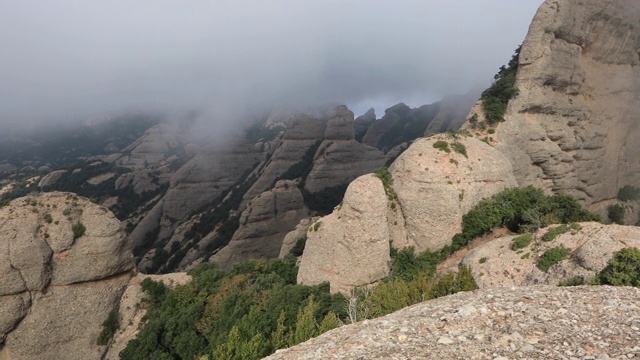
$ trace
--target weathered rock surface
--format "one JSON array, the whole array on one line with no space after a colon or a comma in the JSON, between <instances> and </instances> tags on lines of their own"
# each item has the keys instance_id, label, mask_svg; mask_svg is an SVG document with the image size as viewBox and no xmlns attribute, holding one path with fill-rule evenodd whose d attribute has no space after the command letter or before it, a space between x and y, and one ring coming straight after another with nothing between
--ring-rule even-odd
<instances>
[{"instance_id":1,"label":"weathered rock surface","mask_svg":"<svg viewBox=\"0 0 640 360\"><path fill-rule=\"evenodd\" d=\"M547 0L539 7L522 46L515 86L519 89L519 95L510 101L505 117L506 121L497 126L495 147L510 159L519 184L530 184L555 192L570 193L585 203L596 205L602 200L615 198L618 191L623 185L637 185L640 181L640 142L635 141L640 135L637 117L637 105L640 100L640 61L638 51L640 47L640 5L637 1L597 0L577 1L563 0Z\"/></svg>"},{"instance_id":2,"label":"weathered rock surface","mask_svg":"<svg viewBox=\"0 0 640 360\"><path fill-rule=\"evenodd\" d=\"M488 242L470 250L462 259L462 263L470 265L477 283L479 287L516 286L536 285L540 284L557 285L559 281L581 275L586 280L593 277L604 268L614 252L627 247L640 247L640 228L632 226L607 225L592 223L581 223L581 230L567 232L558 236L552 241L546 243L540 239L551 228L559 225L555 225L538 231L534 234L534 241L520 252L511 250L512 240L516 235L502 237ZM546 250L559 246L563 246L571 249L571 254L565 259L544 272L537 268L538 259Z\"/></svg>"},{"instance_id":3,"label":"weathered rock surface","mask_svg":"<svg viewBox=\"0 0 640 360\"><path fill-rule=\"evenodd\" d=\"M7 206L0 208L0 358L13 360L26 359L100 359L106 349L95 345L102 323L110 312L116 308L122 290L129 278L128 272L134 267L131 249L119 222L109 210L88 200L69 193L52 192L15 199ZM74 233L72 226L82 223L86 230L84 234Z\"/></svg>"},{"instance_id":4,"label":"weathered rock surface","mask_svg":"<svg viewBox=\"0 0 640 360\"><path fill-rule=\"evenodd\" d=\"M451 243L452 237L461 230L462 216L480 201L516 184L509 161L492 147L481 141L464 135L442 134L416 140L390 167L391 181L387 194L379 179L370 174L360 177L350 184L344 199L342 207L316 222L321 230L308 232L305 250L301 258L299 282L314 284L329 280L332 291L346 292L350 287L368 284L387 275L389 256L388 252L390 240L397 249L412 246L419 252L426 250L438 250ZM373 252L378 255L373 255L363 264L353 260L363 251L367 256ZM449 153L434 147L435 142L446 142ZM346 206L350 202L355 202L354 206ZM459 152L453 150L456 145Z\"/></svg>"},{"instance_id":5,"label":"weathered rock surface","mask_svg":"<svg viewBox=\"0 0 640 360\"><path fill-rule=\"evenodd\" d=\"M312 285L329 280L332 292L346 291L355 286L372 283L388 275L390 258L389 235L386 218L388 203L381 180L370 174L360 177L351 183L347 189L342 206L336 209L333 213L318 220L309 227L305 249L300 263L297 282Z\"/></svg>"},{"instance_id":6,"label":"weathered rock surface","mask_svg":"<svg viewBox=\"0 0 640 360\"><path fill-rule=\"evenodd\" d=\"M287 127L284 132L281 139L276 141L272 155L270 156L255 182L243 197L243 202L246 203L263 192L268 190L274 185L276 181L283 178L292 179L302 176L302 172L305 168L310 167L314 155L323 137L325 131L326 125L325 121L304 115L297 115L292 120L287 123Z\"/></svg>"},{"instance_id":7,"label":"weathered rock surface","mask_svg":"<svg viewBox=\"0 0 640 360\"><path fill-rule=\"evenodd\" d=\"M146 131L144 135L123 150L124 155L116 161L118 165L132 169L137 170L163 165L166 159L170 157L178 148L182 140L175 130L170 126L166 124L161 124L153 127Z\"/></svg>"},{"instance_id":8,"label":"weathered rock surface","mask_svg":"<svg viewBox=\"0 0 640 360\"><path fill-rule=\"evenodd\" d=\"M188 215L210 203L220 196L223 192L241 180L260 161L260 155L250 144L239 142L233 146L226 148L212 148L204 149L172 175L169 189L164 196L149 212L140 222L130 236L135 247L143 243L147 234L160 226L159 238L167 238L171 236L177 224L187 219Z\"/></svg>"},{"instance_id":9,"label":"weathered rock surface","mask_svg":"<svg viewBox=\"0 0 640 360\"><path fill-rule=\"evenodd\" d=\"M301 219L308 217L309 213L304 203L303 196L295 181L289 180L280 180L272 189L252 199L240 218L240 228L234 234L228 245L223 248L210 259L222 267L228 267L236 262L246 261L253 258L273 258L278 257L285 235L297 225Z\"/></svg>"},{"instance_id":10,"label":"weathered rock surface","mask_svg":"<svg viewBox=\"0 0 640 360\"><path fill-rule=\"evenodd\" d=\"M362 139L362 143L381 150L385 153L389 151L392 147L403 142L410 141L424 134L428 125L438 112L440 105L436 103L412 109L403 103L399 103L385 110L385 115L380 119L371 124L366 133Z\"/></svg>"},{"instance_id":11,"label":"weathered rock surface","mask_svg":"<svg viewBox=\"0 0 640 360\"><path fill-rule=\"evenodd\" d=\"M291 253L299 239L304 239L301 241L306 241L308 231L313 219L306 218L301 220L295 228L285 235L278 257L282 259L287 255Z\"/></svg>"},{"instance_id":12,"label":"weathered rock surface","mask_svg":"<svg viewBox=\"0 0 640 360\"><path fill-rule=\"evenodd\" d=\"M457 359L625 359L640 356L640 348L637 340L640 335L640 288L598 286L586 287L544 287L498 288L460 293L415 305L380 318L340 327L289 349L281 350L266 358L271 360L326 359Z\"/></svg>"},{"instance_id":13,"label":"weathered rock surface","mask_svg":"<svg viewBox=\"0 0 640 360\"><path fill-rule=\"evenodd\" d=\"M385 161L384 154L375 148L359 143L355 139L354 114L344 106L338 106L330 111L323 141L317 150L313 159L313 166L305 181L305 189L311 193L318 192L324 189L347 184L357 177L374 169L384 165Z\"/></svg>"},{"instance_id":14,"label":"weathered rock surface","mask_svg":"<svg viewBox=\"0 0 640 360\"><path fill-rule=\"evenodd\" d=\"M480 201L516 184L509 161L493 148L480 140L462 135L453 136L443 134L424 139L418 139L403 153L396 160L389 169L393 179L393 188L397 197L405 223L408 244L414 244L417 251L437 250L450 243L452 237L461 230L462 216ZM447 142L450 153L434 148L434 144L438 141ZM461 144L466 151L467 156L457 152L453 148L455 143Z\"/></svg>"}]
</instances>

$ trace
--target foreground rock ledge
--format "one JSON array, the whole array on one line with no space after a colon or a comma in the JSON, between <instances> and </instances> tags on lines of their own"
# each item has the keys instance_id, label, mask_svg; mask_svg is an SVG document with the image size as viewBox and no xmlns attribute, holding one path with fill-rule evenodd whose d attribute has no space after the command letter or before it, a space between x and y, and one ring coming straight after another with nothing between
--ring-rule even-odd
<instances>
[{"instance_id":1,"label":"foreground rock ledge","mask_svg":"<svg viewBox=\"0 0 640 360\"><path fill-rule=\"evenodd\" d=\"M558 287L541 287L497 288L461 293L412 306L384 317L338 328L294 347L279 351L266 359L516 359L520 358L535 359L599 359L640 357L640 289L635 288L602 286Z\"/></svg>"}]
</instances>

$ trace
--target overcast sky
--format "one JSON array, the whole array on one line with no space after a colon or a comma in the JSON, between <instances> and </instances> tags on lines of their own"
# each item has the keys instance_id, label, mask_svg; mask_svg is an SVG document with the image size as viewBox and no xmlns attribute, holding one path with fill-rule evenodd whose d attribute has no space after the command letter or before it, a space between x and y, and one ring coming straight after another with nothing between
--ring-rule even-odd
<instances>
[{"instance_id":1,"label":"overcast sky","mask_svg":"<svg viewBox=\"0 0 640 360\"><path fill-rule=\"evenodd\" d=\"M499 67L507 62L514 50L523 40L531 20L542 0L234 0L230 1L178 0L0 0L0 125L18 122L72 120L130 109L201 110L209 117L233 122L247 110L290 105L301 107L331 103L346 103L358 114L370 106L387 107L400 101L415 106L436 101L445 94L465 92L477 82L489 82ZM378 115L383 114L383 108L376 108Z\"/></svg>"}]
</instances>

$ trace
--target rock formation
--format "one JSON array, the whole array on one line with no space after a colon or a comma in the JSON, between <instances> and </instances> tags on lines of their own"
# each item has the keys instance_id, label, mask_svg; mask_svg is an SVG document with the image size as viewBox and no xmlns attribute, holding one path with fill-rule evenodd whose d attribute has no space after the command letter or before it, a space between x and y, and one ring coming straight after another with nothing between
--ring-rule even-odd
<instances>
[{"instance_id":1,"label":"rock formation","mask_svg":"<svg viewBox=\"0 0 640 360\"><path fill-rule=\"evenodd\" d=\"M640 356L640 348L637 341L640 321L640 289L627 287L562 287L545 286L541 287L511 287L487 289L471 292L464 292L418 304L383 317L340 327L296 346L278 351L265 359L271 360L324 359L505 359L521 358L534 359L570 358L581 359L622 359Z\"/></svg>"},{"instance_id":2,"label":"rock formation","mask_svg":"<svg viewBox=\"0 0 640 360\"><path fill-rule=\"evenodd\" d=\"M376 176L369 174L360 177L351 183L347 189L343 202L333 213L318 220L309 226L305 249L299 265L298 283L313 285L329 281L332 292L346 291L355 286L372 283L386 276L389 270L389 233L386 220L388 201L382 182Z\"/></svg>"},{"instance_id":3,"label":"rock formation","mask_svg":"<svg viewBox=\"0 0 640 360\"><path fill-rule=\"evenodd\" d=\"M416 251L437 250L450 243L452 237L461 230L462 216L470 210L480 201L516 184L511 167L505 157L490 146L480 140L464 135L436 135L429 138L416 140L389 168L393 181L393 188L398 200L401 212L405 220L408 244L416 247ZM446 150L436 149L437 141L447 145Z\"/></svg>"},{"instance_id":4,"label":"rock formation","mask_svg":"<svg viewBox=\"0 0 640 360\"><path fill-rule=\"evenodd\" d=\"M297 225L301 219L308 217L309 213L304 203L303 196L295 181L289 180L279 180L273 188L252 199L240 218L240 228L234 234L229 244L213 256L211 260L223 267L227 267L236 262L245 261L255 258L273 258L278 257L285 235Z\"/></svg>"},{"instance_id":5,"label":"rock formation","mask_svg":"<svg viewBox=\"0 0 640 360\"><path fill-rule=\"evenodd\" d=\"M496 128L495 146L512 161L516 178L521 185L530 184L555 192L569 193L587 204L597 206L600 201L615 198L619 189L625 185L637 185L640 181L640 142L635 141L640 135L636 112L640 98L640 60L638 50L640 46L640 2L629 0L590 0L584 1L546 0L537 11L521 49L515 86L519 89L519 95L510 101L505 116L506 121Z\"/></svg>"},{"instance_id":6,"label":"rock formation","mask_svg":"<svg viewBox=\"0 0 640 360\"><path fill-rule=\"evenodd\" d=\"M438 250L450 243L453 236L461 230L462 216L480 201L516 184L508 160L486 143L463 134L442 134L417 140L391 165L389 183L383 186L380 180L372 175L362 176L350 184L341 206L331 214L320 219L310 226L305 249L301 259L298 280L306 284L315 284L325 281L330 281L332 291L346 292L353 286L368 284L388 275L389 241L397 248L412 246L419 252L426 250Z\"/></svg>"},{"instance_id":7,"label":"rock formation","mask_svg":"<svg viewBox=\"0 0 640 360\"><path fill-rule=\"evenodd\" d=\"M614 252L627 247L640 247L640 228L631 226L605 225L598 223L580 223L580 230L572 230L557 236L554 240L547 242L541 240L545 233L558 225L539 230L535 233L532 244L519 251L511 250L512 241L515 235L500 237L472 249L463 257L462 263L472 266L473 275L479 287L523 286L540 284L557 285L559 281L579 276L586 280L592 278L605 267ZM547 250L559 246L563 246L571 250L570 254L562 261L555 265L545 272L541 271L536 265L541 255Z\"/></svg>"},{"instance_id":8,"label":"rock formation","mask_svg":"<svg viewBox=\"0 0 640 360\"><path fill-rule=\"evenodd\" d=\"M360 143L355 140L354 114L345 106L338 106L330 111L323 141L318 148L313 159L313 167L306 178L304 188L311 193L320 192L324 189L347 184L358 176L384 165L385 161L384 154L372 147Z\"/></svg>"},{"instance_id":9,"label":"rock formation","mask_svg":"<svg viewBox=\"0 0 640 360\"><path fill-rule=\"evenodd\" d=\"M69 193L52 192L16 199L0 210L0 359L100 359L106 349L95 344L102 325L110 312L116 310L120 295L129 278L129 271L134 267L130 244L126 239L120 223L108 209Z\"/></svg>"}]
</instances>

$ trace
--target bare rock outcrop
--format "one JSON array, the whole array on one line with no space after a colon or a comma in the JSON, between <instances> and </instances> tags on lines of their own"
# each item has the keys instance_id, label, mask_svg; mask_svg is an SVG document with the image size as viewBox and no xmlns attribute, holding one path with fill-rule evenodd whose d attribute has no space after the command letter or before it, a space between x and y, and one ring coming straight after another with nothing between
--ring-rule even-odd
<instances>
[{"instance_id":1,"label":"bare rock outcrop","mask_svg":"<svg viewBox=\"0 0 640 360\"><path fill-rule=\"evenodd\" d=\"M306 244L307 234L308 230L314 219L306 218L300 221L296 227L285 235L278 257L282 259L289 254L295 247L298 241L304 241Z\"/></svg>"},{"instance_id":2,"label":"bare rock outcrop","mask_svg":"<svg viewBox=\"0 0 640 360\"><path fill-rule=\"evenodd\" d=\"M386 221L380 221L386 217L388 201L382 182L375 176L371 174L361 176L351 183L347 189L343 202L333 213L318 220L309 227L305 249L301 259L297 281L312 286L329 280L332 292L347 291L352 287L375 282L388 274L390 257L389 232Z\"/></svg>"},{"instance_id":3,"label":"bare rock outcrop","mask_svg":"<svg viewBox=\"0 0 640 360\"><path fill-rule=\"evenodd\" d=\"M313 166L306 179L304 187L308 191L312 193L318 192L324 189L347 184L357 177L374 169L384 165L385 161L384 154L373 147L365 145L356 141L355 137L354 114L345 106L338 106L330 111L326 129L324 135L324 139L317 150L313 159Z\"/></svg>"},{"instance_id":4,"label":"bare rock outcrop","mask_svg":"<svg viewBox=\"0 0 640 360\"><path fill-rule=\"evenodd\" d=\"M159 124L147 130L144 135L123 150L124 155L116 161L118 165L132 169L137 170L163 165L166 159L170 157L176 150L182 142L182 140L175 130L170 125L164 124Z\"/></svg>"},{"instance_id":5,"label":"bare rock outcrop","mask_svg":"<svg viewBox=\"0 0 640 360\"><path fill-rule=\"evenodd\" d=\"M393 189L397 197L405 223L407 243L415 246L417 251L437 250L450 243L452 237L461 230L462 216L470 210L480 201L516 184L509 161L492 147L481 141L465 135L452 135L443 134L417 140L403 153L396 160L389 169L393 180ZM436 148L440 143L445 150Z\"/></svg>"},{"instance_id":6,"label":"bare rock outcrop","mask_svg":"<svg viewBox=\"0 0 640 360\"><path fill-rule=\"evenodd\" d=\"M243 142L239 142L234 145L224 148L215 147L203 149L171 176L169 189L159 202L155 205L141 221L130 235L134 246L139 246L144 243L146 235L160 227L157 238L170 238L177 224L187 219L189 215L215 200L225 191L243 179L260 160L260 153L256 152L252 145Z\"/></svg>"},{"instance_id":7,"label":"bare rock outcrop","mask_svg":"<svg viewBox=\"0 0 640 360\"><path fill-rule=\"evenodd\" d=\"M479 287L516 286L536 285L540 284L557 285L559 281L579 276L586 280L593 277L604 268L614 252L627 247L640 247L640 228L632 226L608 225L592 222L581 223L579 229L569 231L559 235L551 241L547 242L541 240L545 233L558 225L538 230L533 236L534 240L531 244L523 249L516 251L511 250L512 239L517 235L505 236L490 241L471 250L463 257L462 263L472 266L473 275ZM559 246L563 246L571 250L568 256L545 272L539 269L536 265L541 255L547 250Z\"/></svg>"},{"instance_id":8,"label":"bare rock outcrop","mask_svg":"<svg viewBox=\"0 0 640 360\"><path fill-rule=\"evenodd\" d=\"M255 197L271 188L278 179L294 179L302 176L305 169L311 166L312 159L324 135L326 124L324 120L318 119L305 115L297 115L289 121L281 139L275 141L273 150L263 168L261 169L255 182L243 197L243 202L246 203Z\"/></svg>"},{"instance_id":9,"label":"bare rock outcrop","mask_svg":"<svg viewBox=\"0 0 640 360\"><path fill-rule=\"evenodd\" d=\"M28 359L100 359L106 348L95 345L102 323L110 312L117 308L118 299L134 265L130 245L119 222L109 210L71 193L50 192L16 199L0 210L0 358L13 360Z\"/></svg>"},{"instance_id":10,"label":"bare rock outcrop","mask_svg":"<svg viewBox=\"0 0 640 360\"><path fill-rule=\"evenodd\" d=\"M509 161L492 147L481 141L466 135L441 134L416 140L389 168L390 178L385 186L373 175L362 175L348 186L342 205L331 214L318 220L310 226L306 245L301 260L298 280L303 283L314 284L324 281L330 281L332 291L347 292L351 287L368 284L388 275L390 241L396 249L412 246L419 252L426 250L438 250L451 243L452 237L461 230L462 216L480 201L516 184ZM357 261L358 256L367 256L367 261Z\"/></svg>"},{"instance_id":11,"label":"bare rock outcrop","mask_svg":"<svg viewBox=\"0 0 640 360\"><path fill-rule=\"evenodd\" d=\"M211 261L218 264L222 267L228 267L234 263L260 257L273 258L278 257L285 235L299 223L301 219L308 217L309 213L304 203L303 196L295 181L289 180L279 180L273 189L267 191L251 200L246 209L240 217L240 228L234 234L228 245L223 248L211 258Z\"/></svg>"},{"instance_id":12,"label":"bare rock outcrop","mask_svg":"<svg viewBox=\"0 0 640 360\"><path fill-rule=\"evenodd\" d=\"M640 330L640 289L627 287L592 286L573 287L540 286L495 288L459 293L412 306L383 317L340 327L293 347L278 351L265 359L274 360L323 359L579 359L626 359L640 356L640 348L637 341Z\"/></svg>"},{"instance_id":13,"label":"bare rock outcrop","mask_svg":"<svg viewBox=\"0 0 640 360\"><path fill-rule=\"evenodd\" d=\"M640 2L629 0L589 0L585 1L547 0L541 5L534 18L521 48L515 86L519 89L519 95L510 101L505 116L506 121L497 127L494 145L510 159L519 184L530 184L555 192L569 193L588 205L592 204L597 208L599 201L615 198L618 191L623 185L637 185L640 181L640 142L635 141L640 135L637 117L637 105L640 100L640 60L638 50L640 46Z\"/></svg>"}]
</instances>

